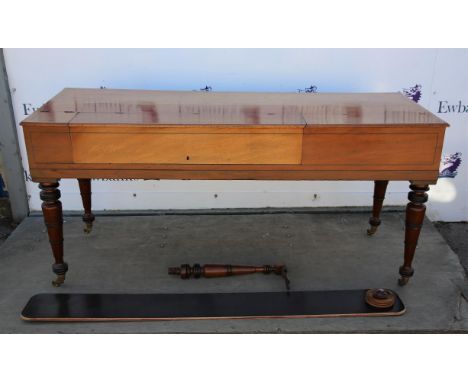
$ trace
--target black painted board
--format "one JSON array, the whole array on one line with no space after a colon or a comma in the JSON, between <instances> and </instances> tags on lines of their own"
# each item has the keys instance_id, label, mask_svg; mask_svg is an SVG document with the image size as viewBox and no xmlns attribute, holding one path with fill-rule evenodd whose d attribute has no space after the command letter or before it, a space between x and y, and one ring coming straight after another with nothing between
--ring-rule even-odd
<instances>
[{"instance_id":1,"label":"black painted board","mask_svg":"<svg viewBox=\"0 0 468 382\"><path fill-rule=\"evenodd\" d=\"M392 308L384 309L372 308L365 303L365 290L341 290L339 291L304 291L282 292L230 293L173 294L37 294L31 298L21 313L22 319L34 321L102 321L153 320L244 318L260 318L362 316L385 316L400 315L404 313L405 308L400 298L396 294L396 303Z\"/></svg>"}]
</instances>

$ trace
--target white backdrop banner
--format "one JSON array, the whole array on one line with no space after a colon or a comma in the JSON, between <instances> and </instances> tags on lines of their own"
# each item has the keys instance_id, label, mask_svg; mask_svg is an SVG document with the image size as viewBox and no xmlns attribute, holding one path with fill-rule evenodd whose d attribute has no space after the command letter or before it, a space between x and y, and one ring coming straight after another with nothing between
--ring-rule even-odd
<instances>
[{"instance_id":1,"label":"white backdrop banner","mask_svg":"<svg viewBox=\"0 0 468 382\"><path fill-rule=\"evenodd\" d=\"M23 119L65 87L213 91L355 92L387 92L400 91L449 123L445 140L439 183L431 188L428 206L428 215L432 220L455 221L468 220L468 159L468 50L463 49L17 49L4 49L17 124ZM367 206L372 203L373 182L338 182L212 181L162 181L93 181L93 209L98 210L195 209L206 208L352 206ZM80 210L81 204L77 182L73 180L62 180L61 185L63 207L67 210ZM29 180L28 166L22 131L18 124L18 130L31 210L41 210L37 184ZM407 203L408 182L394 182L389 184L386 205L403 205Z\"/></svg>"}]
</instances>

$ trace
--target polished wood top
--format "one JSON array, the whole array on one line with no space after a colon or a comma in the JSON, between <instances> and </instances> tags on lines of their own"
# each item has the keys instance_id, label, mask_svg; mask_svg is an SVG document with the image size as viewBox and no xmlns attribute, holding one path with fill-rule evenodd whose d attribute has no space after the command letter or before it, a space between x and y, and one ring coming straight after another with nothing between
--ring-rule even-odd
<instances>
[{"instance_id":1,"label":"polished wood top","mask_svg":"<svg viewBox=\"0 0 468 382\"><path fill-rule=\"evenodd\" d=\"M400 93L264 93L172 91L123 90L66 88L23 121L22 124L46 125L50 124L75 126L98 125L245 125L251 126L272 125L287 125L301 127L363 125L382 126L420 125L449 126L446 122Z\"/></svg>"}]
</instances>

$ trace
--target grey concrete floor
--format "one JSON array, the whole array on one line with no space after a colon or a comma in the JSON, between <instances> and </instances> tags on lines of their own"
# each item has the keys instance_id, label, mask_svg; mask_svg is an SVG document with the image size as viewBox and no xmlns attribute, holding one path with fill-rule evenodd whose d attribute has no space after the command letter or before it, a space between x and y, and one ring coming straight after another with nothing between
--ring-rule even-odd
<instances>
[{"instance_id":1,"label":"grey concrete floor","mask_svg":"<svg viewBox=\"0 0 468 382\"><path fill-rule=\"evenodd\" d=\"M366 236L368 213L338 213L230 215L116 216L99 216L90 235L83 234L80 217L66 217L64 222L66 259L70 267L65 285L58 290L50 285L52 256L41 217L31 217L24 220L0 248L0 333L181 333L213 332L244 333L281 332L305 333L332 332L452 332L468 330L468 305L463 293L466 288L466 279L458 258L430 222L426 221L414 261L415 275L406 287L397 286L398 267L402 263L404 223L402 212L383 212L380 230L373 238ZM408 312L399 317L222 320L92 323L33 323L20 320L20 312L30 297L37 293L126 293L169 293L257 291L283 291L283 280L274 276L256 275L222 279L181 280L167 274L167 267L193 262L204 263L243 263L260 264L284 262L288 265L293 290L323 290L386 287L397 291L406 305Z\"/></svg>"},{"instance_id":2,"label":"grey concrete floor","mask_svg":"<svg viewBox=\"0 0 468 382\"><path fill-rule=\"evenodd\" d=\"M434 225L439 231L452 249L458 256L467 276L468 276L468 222L435 222Z\"/></svg>"}]
</instances>

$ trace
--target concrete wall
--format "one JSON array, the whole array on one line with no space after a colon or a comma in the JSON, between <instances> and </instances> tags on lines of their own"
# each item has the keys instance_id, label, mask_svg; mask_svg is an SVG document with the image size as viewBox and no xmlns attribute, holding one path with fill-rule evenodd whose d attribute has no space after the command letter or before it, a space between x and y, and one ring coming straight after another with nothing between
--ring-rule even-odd
<instances>
[{"instance_id":1,"label":"concrete wall","mask_svg":"<svg viewBox=\"0 0 468 382\"><path fill-rule=\"evenodd\" d=\"M3 49L0 49L0 215L10 216L16 222L20 222L29 213L26 186L23 176L23 165L18 141L17 130L12 103L5 62L3 53ZM6 190L8 185L8 193Z\"/></svg>"},{"instance_id":2,"label":"concrete wall","mask_svg":"<svg viewBox=\"0 0 468 382\"><path fill-rule=\"evenodd\" d=\"M451 124L447 133L443 153L447 158L441 166L446 169L438 184L431 189L428 215L433 219L451 221L468 220L468 191L466 187L468 176L466 157L468 150L468 50L430 49L275 49L219 49L87 50L5 49L5 57L17 122L65 87L91 87L187 90L198 90L208 85L215 91L301 91L314 85L318 92L350 92L407 91L409 96ZM95 181L93 193L95 209L233 208L238 207L362 206L370 204L372 199L372 182L264 182L242 181L147 181L109 182ZM65 209L74 210L81 208L78 188L74 180L63 180L62 185L62 200ZM387 204L400 205L407 203L408 182L395 182L389 186ZM37 210L41 207L36 184L27 181L31 210ZM28 168L21 128L19 134L24 167Z\"/></svg>"},{"instance_id":3,"label":"concrete wall","mask_svg":"<svg viewBox=\"0 0 468 382\"><path fill-rule=\"evenodd\" d=\"M7 188L2 176L4 169L3 163L3 159L0 150L0 198L4 198L8 197L8 193Z\"/></svg>"}]
</instances>

